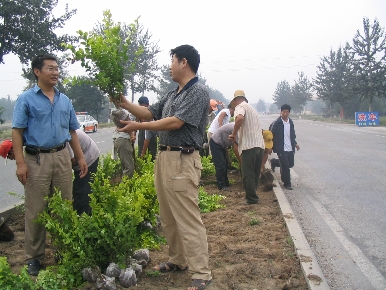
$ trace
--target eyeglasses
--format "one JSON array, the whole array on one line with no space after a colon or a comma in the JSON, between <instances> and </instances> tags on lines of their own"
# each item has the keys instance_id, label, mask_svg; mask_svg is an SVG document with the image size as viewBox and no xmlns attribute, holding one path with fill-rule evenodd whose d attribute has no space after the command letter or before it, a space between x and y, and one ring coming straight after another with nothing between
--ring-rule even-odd
<instances>
[{"instance_id":1,"label":"eyeglasses","mask_svg":"<svg viewBox=\"0 0 386 290\"><path fill-rule=\"evenodd\" d=\"M45 70L49 72L60 72L60 71L59 67L49 67L47 68L42 68Z\"/></svg>"}]
</instances>

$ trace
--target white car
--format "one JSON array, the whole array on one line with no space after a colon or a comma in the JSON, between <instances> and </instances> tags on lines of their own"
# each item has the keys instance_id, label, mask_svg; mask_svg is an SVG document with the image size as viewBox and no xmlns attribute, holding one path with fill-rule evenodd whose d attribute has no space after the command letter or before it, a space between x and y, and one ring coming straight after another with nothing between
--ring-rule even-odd
<instances>
[{"instance_id":1,"label":"white car","mask_svg":"<svg viewBox=\"0 0 386 290\"><path fill-rule=\"evenodd\" d=\"M80 125L80 128L83 129L84 132L89 131L96 132L98 127L98 121L96 120L90 115L86 112L76 112L77 118Z\"/></svg>"}]
</instances>

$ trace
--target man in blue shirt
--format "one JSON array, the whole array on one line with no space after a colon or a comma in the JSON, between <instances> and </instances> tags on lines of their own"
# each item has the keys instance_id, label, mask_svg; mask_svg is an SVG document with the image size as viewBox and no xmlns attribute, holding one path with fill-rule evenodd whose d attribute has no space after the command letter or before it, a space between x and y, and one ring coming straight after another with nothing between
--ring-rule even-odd
<instances>
[{"instance_id":1,"label":"man in blue shirt","mask_svg":"<svg viewBox=\"0 0 386 290\"><path fill-rule=\"evenodd\" d=\"M59 77L59 70L56 58L51 55L38 55L32 61L32 70L37 80L37 85L21 94L16 101L13 115L12 130L13 147L17 168L16 175L25 188L25 242L28 270L29 275L38 276L45 253L45 244L46 232L44 226L36 222L39 213L43 212L48 204L45 198L53 193L54 188L58 188L61 192L62 198L72 200L72 167L70 155L68 150L63 150L68 142L73 150L79 165L81 178L87 174L88 168L75 131L79 126L73 107L68 97L58 91L55 87ZM25 157L22 151L25 145Z\"/></svg>"}]
</instances>

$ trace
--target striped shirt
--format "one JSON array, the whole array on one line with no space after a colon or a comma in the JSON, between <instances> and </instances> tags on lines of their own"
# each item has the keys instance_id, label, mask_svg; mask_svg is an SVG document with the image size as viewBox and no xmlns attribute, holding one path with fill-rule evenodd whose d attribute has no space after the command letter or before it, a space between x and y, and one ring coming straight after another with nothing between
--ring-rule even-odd
<instances>
[{"instance_id":1,"label":"striped shirt","mask_svg":"<svg viewBox=\"0 0 386 290\"><path fill-rule=\"evenodd\" d=\"M240 104L236 106L234 116L237 118L238 115L244 115L244 121L238 132L238 136L239 140L238 145L239 154L242 154L242 151L257 147L265 149L264 141L261 127L257 111L249 104L245 101Z\"/></svg>"}]
</instances>

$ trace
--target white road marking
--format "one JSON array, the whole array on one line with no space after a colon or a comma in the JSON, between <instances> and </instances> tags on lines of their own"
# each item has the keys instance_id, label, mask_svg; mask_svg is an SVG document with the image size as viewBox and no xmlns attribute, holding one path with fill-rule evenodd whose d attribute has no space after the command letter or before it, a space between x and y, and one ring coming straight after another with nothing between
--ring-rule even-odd
<instances>
[{"instance_id":1,"label":"white road marking","mask_svg":"<svg viewBox=\"0 0 386 290\"><path fill-rule=\"evenodd\" d=\"M363 253L359 248L348 239L346 237L343 229L339 224L323 206L316 200L308 195L307 197L316 209L333 232L355 262L363 273L368 279L375 289L383 290L386 289L386 281L381 274L377 269Z\"/></svg>"}]
</instances>

